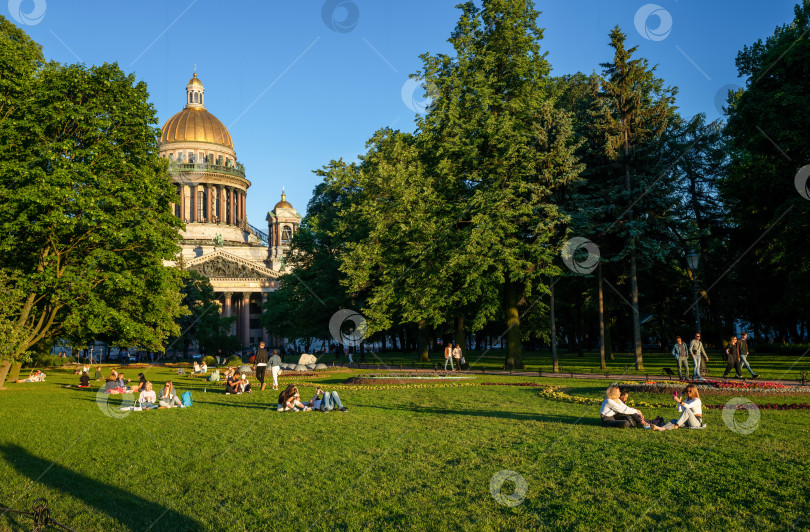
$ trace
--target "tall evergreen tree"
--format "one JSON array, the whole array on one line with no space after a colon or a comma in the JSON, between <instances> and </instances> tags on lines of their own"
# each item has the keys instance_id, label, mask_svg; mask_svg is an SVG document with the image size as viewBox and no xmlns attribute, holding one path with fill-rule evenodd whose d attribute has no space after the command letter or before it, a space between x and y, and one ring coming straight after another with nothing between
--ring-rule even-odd
<instances>
[{"instance_id":1,"label":"tall evergreen tree","mask_svg":"<svg viewBox=\"0 0 810 532\"><path fill-rule=\"evenodd\" d=\"M595 116L607 157L620 169L624 192L623 212L611 226L625 241L623 253L629 260L630 289L633 320L633 339L637 369L643 369L638 277L638 259L640 254L647 253L662 258L662 249L655 249L659 241L651 231L654 226L652 218L666 212L671 203L665 194L656 194L655 191L667 190L667 186L661 187L659 181L663 178L660 157L661 148L659 142L674 111L674 89L664 86L663 81L655 76L656 67L649 67L646 58L633 59L637 47L625 48L626 35L617 26L610 33L610 45L614 50L613 61L603 64L603 81L600 93L600 109Z\"/></svg>"}]
</instances>

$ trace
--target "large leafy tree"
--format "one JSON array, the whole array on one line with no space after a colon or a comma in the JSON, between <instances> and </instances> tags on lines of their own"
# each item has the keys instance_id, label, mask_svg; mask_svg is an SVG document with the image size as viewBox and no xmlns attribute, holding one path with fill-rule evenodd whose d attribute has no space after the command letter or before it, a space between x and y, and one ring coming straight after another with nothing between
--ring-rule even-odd
<instances>
[{"instance_id":1,"label":"large leafy tree","mask_svg":"<svg viewBox=\"0 0 810 532\"><path fill-rule=\"evenodd\" d=\"M773 35L743 48L736 57L737 73L746 80L743 89L730 94L727 111L728 119L724 132L729 142L730 161L728 174L719 185L734 227L731 233L731 249L742 258L736 268L742 300L739 310L756 329L776 329L782 342L797 336L797 324L802 320L806 329L810 308L806 295L810 289L810 253L806 244L810 226L810 202L796 191L795 176L800 168L810 163L810 125L806 119L810 109L808 98L810 48L807 33L810 28L810 2L805 0L796 6L794 20L776 29ZM743 253L756 242L755 246L743 257Z\"/></svg>"},{"instance_id":2,"label":"large leafy tree","mask_svg":"<svg viewBox=\"0 0 810 532\"><path fill-rule=\"evenodd\" d=\"M174 319L182 313L180 290L183 273L163 265L176 257L179 222L168 209L176 194L157 151L157 120L145 84L122 72L115 63L96 66L44 64L37 46L6 20L0 18L0 63L4 64L0 88L0 203L0 229L5 237L0 242L0 263L13 289L3 292L1 305L19 309L14 316L11 331L21 338L4 356L19 359L38 342L63 335L79 345L101 334L117 342L160 351L166 339L179 331Z\"/></svg>"},{"instance_id":3,"label":"large leafy tree","mask_svg":"<svg viewBox=\"0 0 810 532\"><path fill-rule=\"evenodd\" d=\"M571 121L567 113L555 107L550 86L550 66L539 46L543 31L537 24L539 14L529 0L484 0L479 8L473 1L460 4L461 18L449 40L456 55L423 55L424 71L419 73L435 97L431 111L419 124L425 146L426 170L439 184L434 193L447 204L456 207L437 223L455 229L447 254L461 256L465 279L484 279L488 282L475 284L497 288L506 325L507 349L505 366L523 368L521 352L521 314L533 306L546 308L540 299L548 293L547 280L559 271L554 262L558 252L552 241L555 227L566 220L553 200L554 192L576 180L581 168L573 154ZM490 291L480 293L484 306L494 302Z\"/></svg>"}]
</instances>

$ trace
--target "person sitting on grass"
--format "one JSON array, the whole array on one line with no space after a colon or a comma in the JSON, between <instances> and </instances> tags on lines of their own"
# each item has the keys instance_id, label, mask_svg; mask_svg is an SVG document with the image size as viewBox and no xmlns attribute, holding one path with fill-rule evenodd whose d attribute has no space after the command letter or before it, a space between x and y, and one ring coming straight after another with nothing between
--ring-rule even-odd
<instances>
[{"instance_id":1,"label":"person sitting on grass","mask_svg":"<svg viewBox=\"0 0 810 532\"><path fill-rule=\"evenodd\" d=\"M165 384L158 397L158 403L160 407L167 408L176 406L179 407L183 407L182 402L175 392L172 381L165 381Z\"/></svg>"},{"instance_id":2,"label":"person sitting on grass","mask_svg":"<svg viewBox=\"0 0 810 532\"><path fill-rule=\"evenodd\" d=\"M705 426L702 420L702 404L697 387L693 384L689 384L683 391L683 398L679 397L676 392L673 392L673 398L678 405L678 409L682 415L676 420L665 425L662 430L673 430L687 426L690 428L701 428Z\"/></svg>"},{"instance_id":3,"label":"person sitting on grass","mask_svg":"<svg viewBox=\"0 0 810 532\"><path fill-rule=\"evenodd\" d=\"M226 383L226 389L225 391L226 395L235 394L239 392L239 385L241 380L239 376L234 372L227 378Z\"/></svg>"},{"instance_id":4,"label":"person sitting on grass","mask_svg":"<svg viewBox=\"0 0 810 532\"><path fill-rule=\"evenodd\" d=\"M193 374L197 375L202 373L200 365L198 362L194 361L193 366Z\"/></svg>"},{"instance_id":5,"label":"person sitting on grass","mask_svg":"<svg viewBox=\"0 0 810 532\"><path fill-rule=\"evenodd\" d=\"M130 391L135 392L142 392L146 390L147 381L143 373L139 373L138 375L139 379L139 382L137 386L132 388Z\"/></svg>"},{"instance_id":6,"label":"person sitting on grass","mask_svg":"<svg viewBox=\"0 0 810 532\"><path fill-rule=\"evenodd\" d=\"M604 427L641 427L648 429L661 430L657 427L653 426L644 419L640 411L624 404L620 398L621 391L619 387L615 385L610 385L606 391L606 398L602 403L600 413Z\"/></svg>"},{"instance_id":7,"label":"person sitting on grass","mask_svg":"<svg viewBox=\"0 0 810 532\"><path fill-rule=\"evenodd\" d=\"M241 378L238 384L238 389L237 394L246 393L252 393L251 386L247 378L246 374L241 374Z\"/></svg>"},{"instance_id":8,"label":"person sitting on grass","mask_svg":"<svg viewBox=\"0 0 810 532\"><path fill-rule=\"evenodd\" d=\"M312 409L300 402L300 394L296 386L289 385L279 396L278 411L287 411L291 410L296 412L300 410L306 411Z\"/></svg>"},{"instance_id":9,"label":"person sitting on grass","mask_svg":"<svg viewBox=\"0 0 810 532\"><path fill-rule=\"evenodd\" d=\"M303 406L323 412L328 412L337 408L339 411L344 412L348 410L342 403L341 400L336 391L330 392L324 392L321 388L317 388L315 396L310 401L303 403Z\"/></svg>"},{"instance_id":10,"label":"person sitting on grass","mask_svg":"<svg viewBox=\"0 0 810 532\"><path fill-rule=\"evenodd\" d=\"M80 381L79 386L81 388L88 388L90 385L90 381L89 376L87 372L85 372L81 374L79 381Z\"/></svg>"},{"instance_id":11,"label":"person sitting on grass","mask_svg":"<svg viewBox=\"0 0 810 532\"><path fill-rule=\"evenodd\" d=\"M207 364L204 360L200 366L200 373L203 374L207 373L208 367L207 368Z\"/></svg>"},{"instance_id":12,"label":"person sitting on grass","mask_svg":"<svg viewBox=\"0 0 810 532\"><path fill-rule=\"evenodd\" d=\"M232 376L236 374L236 370L234 366L230 366L223 372L223 376L226 381Z\"/></svg>"},{"instance_id":13,"label":"person sitting on grass","mask_svg":"<svg viewBox=\"0 0 810 532\"><path fill-rule=\"evenodd\" d=\"M103 377L100 366L99 365L96 369L95 374L95 379L96 381L100 381Z\"/></svg>"},{"instance_id":14,"label":"person sitting on grass","mask_svg":"<svg viewBox=\"0 0 810 532\"><path fill-rule=\"evenodd\" d=\"M153 391L151 382L146 382L143 390L140 394L138 400L138 406L143 409L150 409L157 408L157 401L155 392Z\"/></svg>"}]
</instances>

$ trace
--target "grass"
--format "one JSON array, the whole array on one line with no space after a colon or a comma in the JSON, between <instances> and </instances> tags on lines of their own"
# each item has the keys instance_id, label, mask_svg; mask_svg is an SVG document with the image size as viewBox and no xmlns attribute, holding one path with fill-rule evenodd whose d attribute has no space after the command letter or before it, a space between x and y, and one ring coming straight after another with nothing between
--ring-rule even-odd
<instances>
[{"instance_id":1,"label":"grass","mask_svg":"<svg viewBox=\"0 0 810 532\"><path fill-rule=\"evenodd\" d=\"M810 381L810 356L797 356L766 354L752 354L747 358L753 370L759 374L761 379L780 379L799 380L804 370ZM668 367L677 375L678 366L676 360L668 353L645 353L643 358L645 369L640 371L634 369L635 357L633 353L614 353L614 360L606 360L607 371L613 375L646 375L662 377L664 367ZM600 369L599 352L584 352L582 358L575 353L561 352L558 357L561 373L578 373L602 375L606 372ZM396 353L366 354L366 364L388 364L395 367L431 367L435 363L445 365L442 353L431 353L431 363L417 362L417 353ZM472 351L465 354L472 370L502 370L505 356L503 350L492 350L485 352ZM527 370L552 373L552 361L550 351L524 352L523 360ZM711 377L721 377L726 367L725 359L718 353L710 352L708 366ZM330 363L334 360L329 354L320 357ZM750 377L748 371L742 367L743 376ZM356 355L353 360L358 363L361 359ZM692 362L690 357L689 367L692 372Z\"/></svg>"},{"instance_id":2,"label":"grass","mask_svg":"<svg viewBox=\"0 0 810 532\"><path fill-rule=\"evenodd\" d=\"M641 430L611 430L600 427L597 407L542 399L537 388L509 386L368 387L339 389L348 413L276 413L274 392L225 397L222 389L160 367L142 370L153 383L172 377L180 390L191 389L195 402L193 408L134 412L122 418L106 416L96 403L96 391L60 387L77 379L66 370L50 370L46 383L8 384L0 396L0 505L26 511L37 497L47 497L52 517L76 530L459 530L650 530L654 529L731 530L782 530L810 528L809 411L764 411L755 432L745 436L727 429L719 410L706 410L707 429L657 433ZM604 393L605 381L554 379L481 375L472 382L532 382L566 386L571 395L598 398ZM505 470L520 474L528 487L521 504L511 508L496 501L489 486L494 476ZM30 518L0 516L0 530L33 529ZM351 375L334 373L317 379L329 390ZM674 407L645 412L647 416L675 417ZM753 398L756 402L797 401L804 398L779 395L776 399ZM669 395L644 394L637 399L665 403ZM722 404L730 397L704 394L704 402ZM501 488L508 497L515 489L515 481L507 480ZM315 388L302 385L302 395L307 399Z\"/></svg>"}]
</instances>

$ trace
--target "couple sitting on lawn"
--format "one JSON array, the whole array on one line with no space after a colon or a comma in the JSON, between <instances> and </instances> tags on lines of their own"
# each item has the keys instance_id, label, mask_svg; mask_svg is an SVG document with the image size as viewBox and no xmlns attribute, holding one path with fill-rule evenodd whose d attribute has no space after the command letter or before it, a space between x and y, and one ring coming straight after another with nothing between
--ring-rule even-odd
<instances>
[{"instance_id":1,"label":"couple sitting on lawn","mask_svg":"<svg viewBox=\"0 0 810 532\"><path fill-rule=\"evenodd\" d=\"M153 390L151 382L145 381L144 389L141 392L138 401L138 407L145 410L148 409L160 408L183 407L182 402L175 392L172 381L166 381L164 387L158 396Z\"/></svg>"},{"instance_id":2,"label":"couple sitting on lawn","mask_svg":"<svg viewBox=\"0 0 810 532\"><path fill-rule=\"evenodd\" d=\"M193 365L193 374L196 375L202 375L206 373L207 373L208 368L206 363L204 360L201 365L199 363L195 361Z\"/></svg>"},{"instance_id":3,"label":"couple sitting on lawn","mask_svg":"<svg viewBox=\"0 0 810 532\"><path fill-rule=\"evenodd\" d=\"M39 382L44 382L46 375L42 371L38 370L34 370L34 371L30 373L28 378L24 379L19 379L14 382L18 383Z\"/></svg>"},{"instance_id":4,"label":"couple sitting on lawn","mask_svg":"<svg viewBox=\"0 0 810 532\"><path fill-rule=\"evenodd\" d=\"M225 394L228 395L233 394L252 393L251 386L247 378L246 374L239 375L234 372L227 377Z\"/></svg>"},{"instance_id":5,"label":"couple sitting on lawn","mask_svg":"<svg viewBox=\"0 0 810 532\"><path fill-rule=\"evenodd\" d=\"M683 398L677 396L677 392L673 392L673 399L678 405L678 409L681 414L679 418L668 423L661 427L646 420L640 411L626 405L627 392L622 392L618 386L614 385L609 386L606 392L606 398L602 403L600 412L603 426L621 428L640 427L657 431L672 430L685 427L694 428L701 428L705 427L702 421L702 405L697 388L694 384L688 384L683 392Z\"/></svg>"},{"instance_id":6,"label":"couple sitting on lawn","mask_svg":"<svg viewBox=\"0 0 810 532\"><path fill-rule=\"evenodd\" d=\"M300 394L296 386L290 385L279 394L278 405L278 411L306 411L315 410L323 412L328 412L336 408L342 412L349 410L342 403L337 391L329 392L324 392L321 388L317 387L315 396L309 401L304 403L300 402Z\"/></svg>"}]
</instances>

